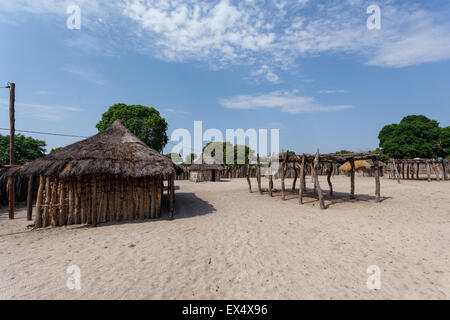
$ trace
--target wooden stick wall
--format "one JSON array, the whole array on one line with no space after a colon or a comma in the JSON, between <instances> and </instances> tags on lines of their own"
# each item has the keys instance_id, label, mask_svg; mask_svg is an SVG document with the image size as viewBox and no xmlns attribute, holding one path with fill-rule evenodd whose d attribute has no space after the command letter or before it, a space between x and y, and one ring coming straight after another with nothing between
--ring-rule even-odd
<instances>
[{"instance_id":1,"label":"wooden stick wall","mask_svg":"<svg viewBox=\"0 0 450 320\"><path fill-rule=\"evenodd\" d=\"M35 210L35 228L76 224L91 224L95 226L100 223L115 221L142 219L154 219L160 217L162 200L162 179L157 177L134 179L112 176L87 176L66 180L60 180L56 178L41 176Z\"/></svg>"}]
</instances>

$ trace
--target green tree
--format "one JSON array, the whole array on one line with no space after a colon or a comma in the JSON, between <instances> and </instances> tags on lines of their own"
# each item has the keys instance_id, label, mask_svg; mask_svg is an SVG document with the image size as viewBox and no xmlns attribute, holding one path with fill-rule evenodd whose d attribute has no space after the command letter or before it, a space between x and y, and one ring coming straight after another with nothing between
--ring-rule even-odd
<instances>
[{"instance_id":1,"label":"green tree","mask_svg":"<svg viewBox=\"0 0 450 320\"><path fill-rule=\"evenodd\" d=\"M349 154L353 152L346 150L342 150L335 153L338 154Z\"/></svg>"},{"instance_id":2,"label":"green tree","mask_svg":"<svg viewBox=\"0 0 450 320\"><path fill-rule=\"evenodd\" d=\"M56 147L58 148L53 148L51 149L49 154L51 154L61 150L63 148L61 147Z\"/></svg>"},{"instance_id":3,"label":"green tree","mask_svg":"<svg viewBox=\"0 0 450 320\"><path fill-rule=\"evenodd\" d=\"M446 127L440 129L438 140L435 146L435 151L438 157L449 157L450 155L450 126Z\"/></svg>"},{"instance_id":4,"label":"green tree","mask_svg":"<svg viewBox=\"0 0 450 320\"><path fill-rule=\"evenodd\" d=\"M432 158L437 156L437 148L439 141L440 134L442 129L437 121L429 119L422 115L411 115L403 118L399 124L393 124L384 126L380 132L378 137L380 142L380 146L385 154L386 154L393 158L404 159L420 157L421 158ZM445 133L442 137L445 138Z\"/></svg>"},{"instance_id":5,"label":"green tree","mask_svg":"<svg viewBox=\"0 0 450 320\"><path fill-rule=\"evenodd\" d=\"M31 137L26 137L20 134L15 136L15 164L22 164L26 162L34 160L41 157L45 156L45 152L46 142L44 141L35 139ZM9 135L5 136L0 135L0 164L9 164Z\"/></svg>"},{"instance_id":6,"label":"green tree","mask_svg":"<svg viewBox=\"0 0 450 320\"><path fill-rule=\"evenodd\" d=\"M136 136L150 147L160 152L162 151L168 140L167 134L166 133L168 125L166 121L155 108L138 105L128 105L119 103L110 107L107 112L103 113L101 121L96 126L100 133L112 125L115 120L120 119L123 125L127 128Z\"/></svg>"},{"instance_id":7,"label":"green tree","mask_svg":"<svg viewBox=\"0 0 450 320\"><path fill-rule=\"evenodd\" d=\"M195 153L191 153L187 155L185 159L185 163L191 164L193 163L195 158L197 158L197 155Z\"/></svg>"},{"instance_id":8,"label":"green tree","mask_svg":"<svg viewBox=\"0 0 450 320\"><path fill-rule=\"evenodd\" d=\"M223 157L223 164L232 165L238 165L238 157L239 152L244 152L244 156L245 164L248 164L249 158L254 155L254 151L247 146L241 145L233 145L228 142L210 142L202 148L205 154L211 154L212 157L215 157L216 150L220 150L222 147ZM231 161L227 161L227 159L233 159L232 164Z\"/></svg>"}]
</instances>

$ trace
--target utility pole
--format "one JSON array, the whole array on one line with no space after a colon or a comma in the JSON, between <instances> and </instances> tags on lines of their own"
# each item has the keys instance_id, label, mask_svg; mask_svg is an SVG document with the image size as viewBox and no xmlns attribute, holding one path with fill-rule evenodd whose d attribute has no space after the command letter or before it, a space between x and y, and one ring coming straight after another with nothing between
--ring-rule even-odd
<instances>
[{"instance_id":1,"label":"utility pole","mask_svg":"<svg viewBox=\"0 0 450 320\"><path fill-rule=\"evenodd\" d=\"M14 149L15 127L15 83L9 83L10 95L10 106L9 110L10 116L10 150L9 154L10 160L10 167L14 166ZM14 177L8 178L9 202L9 219L14 219L15 192Z\"/></svg>"}]
</instances>

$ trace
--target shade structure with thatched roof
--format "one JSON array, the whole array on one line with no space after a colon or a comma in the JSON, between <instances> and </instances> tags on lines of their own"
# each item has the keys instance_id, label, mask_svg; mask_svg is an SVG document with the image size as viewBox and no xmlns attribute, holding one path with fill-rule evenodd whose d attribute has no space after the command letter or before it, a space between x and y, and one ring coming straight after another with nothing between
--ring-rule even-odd
<instances>
[{"instance_id":1,"label":"shade structure with thatched roof","mask_svg":"<svg viewBox=\"0 0 450 320\"><path fill-rule=\"evenodd\" d=\"M168 180L169 200L169 217L173 218L174 204L174 178L180 168L169 159L149 147L123 126L120 120L116 120L111 127L100 133L87 139L68 146L54 153L26 164L17 170L10 172L14 176L21 176L40 177L39 186L35 211L35 227L42 227L85 223L95 225L102 222L153 218L159 218L161 211L163 184L163 180Z\"/></svg>"},{"instance_id":2,"label":"shade structure with thatched roof","mask_svg":"<svg viewBox=\"0 0 450 320\"><path fill-rule=\"evenodd\" d=\"M220 181L224 167L223 165L217 163L216 159L210 156L201 154L203 155L189 167L189 179L194 182L216 181Z\"/></svg>"}]
</instances>

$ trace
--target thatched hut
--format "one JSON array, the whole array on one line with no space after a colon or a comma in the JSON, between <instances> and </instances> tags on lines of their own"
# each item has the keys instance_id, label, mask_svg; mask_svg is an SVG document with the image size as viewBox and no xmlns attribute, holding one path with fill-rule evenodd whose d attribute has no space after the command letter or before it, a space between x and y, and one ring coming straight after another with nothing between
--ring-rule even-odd
<instances>
[{"instance_id":1,"label":"thatched hut","mask_svg":"<svg viewBox=\"0 0 450 320\"><path fill-rule=\"evenodd\" d=\"M68 146L59 151L26 164L12 174L16 175L39 178L39 186L36 203L35 214L35 228L41 227L76 224L93 224L114 221L153 218L158 218L161 212L163 185L163 180L168 180L169 202L169 218L173 218L174 202L174 181L175 175L179 168L169 159L150 148L129 131L117 119L111 127L100 133L87 139Z\"/></svg>"},{"instance_id":2,"label":"thatched hut","mask_svg":"<svg viewBox=\"0 0 450 320\"><path fill-rule=\"evenodd\" d=\"M214 182L216 181L220 181L222 174L224 170L224 166L218 163L214 158L210 156L206 156L202 155L199 159L192 164L189 169L189 177L190 181L197 182L201 182L210 181Z\"/></svg>"}]
</instances>

